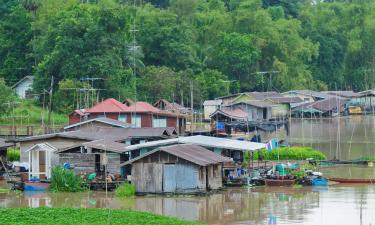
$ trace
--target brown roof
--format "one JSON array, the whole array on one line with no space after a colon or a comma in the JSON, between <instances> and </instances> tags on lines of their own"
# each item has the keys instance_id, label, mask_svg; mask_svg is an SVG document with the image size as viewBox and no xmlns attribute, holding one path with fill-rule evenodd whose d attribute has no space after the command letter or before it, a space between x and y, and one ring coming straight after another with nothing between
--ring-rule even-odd
<instances>
[{"instance_id":1,"label":"brown roof","mask_svg":"<svg viewBox=\"0 0 375 225\"><path fill-rule=\"evenodd\" d=\"M96 140L98 141L93 141L84 143L82 144L83 146L93 148L117 153L121 153L125 152L125 147L128 145L121 143L112 141L104 140Z\"/></svg>"},{"instance_id":2,"label":"brown roof","mask_svg":"<svg viewBox=\"0 0 375 225\"><path fill-rule=\"evenodd\" d=\"M156 137L167 138L175 136L172 135L174 128L112 128L94 127L89 130L82 130L63 132L52 134L41 135L21 138L16 141L22 142L34 140L42 140L52 138L66 138L84 140L91 141L104 139L114 141L122 141L130 138L139 137Z\"/></svg>"},{"instance_id":3,"label":"brown roof","mask_svg":"<svg viewBox=\"0 0 375 225\"><path fill-rule=\"evenodd\" d=\"M270 102L267 102L260 100L251 100L247 101L243 101L236 103L234 103L227 106L233 105L240 104L244 103L242 104L246 104L259 108L267 108L272 107L272 104L268 103Z\"/></svg>"},{"instance_id":4,"label":"brown roof","mask_svg":"<svg viewBox=\"0 0 375 225\"><path fill-rule=\"evenodd\" d=\"M6 142L6 140L2 138L0 138L0 148L5 148L10 147L14 145L13 143Z\"/></svg>"},{"instance_id":5,"label":"brown roof","mask_svg":"<svg viewBox=\"0 0 375 225\"><path fill-rule=\"evenodd\" d=\"M340 99L335 97L330 97L332 98L320 100L315 102L307 103L301 105L296 108L297 109L301 109L306 108L304 109L311 108L324 112L325 112L337 109L337 105L340 108L344 105L347 100Z\"/></svg>"},{"instance_id":6,"label":"brown roof","mask_svg":"<svg viewBox=\"0 0 375 225\"><path fill-rule=\"evenodd\" d=\"M164 99L161 99L154 103L154 106L161 110L164 110L169 111L174 113L178 113L185 114L191 111L187 108L177 103L172 103ZM163 106L164 103L164 108Z\"/></svg>"},{"instance_id":7,"label":"brown roof","mask_svg":"<svg viewBox=\"0 0 375 225\"><path fill-rule=\"evenodd\" d=\"M326 92L322 92L330 95L338 96L346 98L356 98L362 96L360 95L362 94L351 91L324 91Z\"/></svg>"},{"instance_id":8,"label":"brown roof","mask_svg":"<svg viewBox=\"0 0 375 225\"><path fill-rule=\"evenodd\" d=\"M293 103L299 103L304 101L301 98L297 97L271 97L266 99L267 100L269 100L273 102L278 104Z\"/></svg>"},{"instance_id":9,"label":"brown roof","mask_svg":"<svg viewBox=\"0 0 375 225\"><path fill-rule=\"evenodd\" d=\"M280 93L272 91L268 92L246 92L247 95L252 96L257 100L264 100L271 97L283 97Z\"/></svg>"},{"instance_id":10,"label":"brown roof","mask_svg":"<svg viewBox=\"0 0 375 225\"><path fill-rule=\"evenodd\" d=\"M177 157L185 160L200 166L204 166L233 161L230 158L224 157L209 150L200 146L192 144L178 144L174 145L161 147L149 152L134 159L121 164L121 166L127 165L139 160L147 156L155 153L160 151L168 153Z\"/></svg>"},{"instance_id":11,"label":"brown roof","mask_svg":"<svg viewBox=\"0 0 375 225\"><path fill-rule=\"evenodd\" d=\"M242 120L247 118L249 114L241 109L217 109L217 110L209 116L212 117L217 114L221 114L227 117L237 119L242 119Z\"/></svg>"},{"instance_id":12,"label":"brown roof","mask_svg":"<svg viewBox=\"0 0 375 225\"><path fill-rule=\"evenodd\" d=\"M69 129L77 126L81 126L81 125L93 122L97 122L111 125L115 127L118 127L127 128L131 126L127 123L117 120L115 120L110 118L104 117L99 117L95 118L92 119L88 120L87 120L73 124L69 125L63 128L65 129Z\"/></svg>"}]
</instances>

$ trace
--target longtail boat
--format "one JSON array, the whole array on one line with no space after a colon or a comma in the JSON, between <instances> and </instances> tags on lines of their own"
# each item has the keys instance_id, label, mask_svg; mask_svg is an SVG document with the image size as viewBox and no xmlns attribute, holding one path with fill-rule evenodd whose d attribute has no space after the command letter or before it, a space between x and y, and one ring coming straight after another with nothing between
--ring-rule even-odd
<instances>
[{"instance_id":1,"label":"longtail boat","mask_svg":"<svg viewBox=\"0 0 375 225\"><path fill-rule=\"evenodd\" d=\"M371 184L375 184L375 179L361 179L345 178L329 178L330 181L333 181L341 183L362 183Z\"/></svg>"},{"instance_id":2,"label":"longtail boat","mask_svg":"<svg viewBox=\"0 0 375 225\"><path fill-rule=\"evenodd\" d=\"M292 186L295 182L295 180L293 179L265 179L265 185L268 186Z\"/></svg>"}]
</instances>

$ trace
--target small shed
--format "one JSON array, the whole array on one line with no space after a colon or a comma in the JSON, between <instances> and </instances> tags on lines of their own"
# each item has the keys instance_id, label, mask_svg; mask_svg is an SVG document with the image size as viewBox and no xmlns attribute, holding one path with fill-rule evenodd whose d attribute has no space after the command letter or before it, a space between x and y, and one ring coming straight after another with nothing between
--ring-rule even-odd
<instances>
[{"instance_id":1,"label":"small shed","mask_svg":"<svg viewBox=\"0 0 375 225\"><path fill-rule=\"evenodd\" d=\"M12 87L15 91L17 95L18 96L23 99L28 98L32 98L32 89L34 78L33 76L26 76L24 77L12 86Z\"/></svg>"},{"instance_id":2,"label":"small shed","mask_svg":"<svg viewBox=\"0 0 375 225\"><path fill-rule=\"evenodd\" d=\"M210 190L222 189L222 163L233 161L230 158L224 157L214 153L200 146L192 144L177 144L169 146L160 147L125 163L120 166L132 165L131 176L131 181L136 187L137 193L193 193L206 192Z\"/></svg>"}]
</instances>

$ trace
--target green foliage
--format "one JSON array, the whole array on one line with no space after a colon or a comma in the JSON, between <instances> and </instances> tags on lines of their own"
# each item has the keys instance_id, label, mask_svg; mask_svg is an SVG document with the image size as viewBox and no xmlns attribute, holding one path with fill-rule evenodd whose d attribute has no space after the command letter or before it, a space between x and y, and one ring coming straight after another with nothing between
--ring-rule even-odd
<instances>
[{"instance_id":1,"label":"green foliage","mask_svg":"<svg viewBox=\"0 0 375 225\"><path fill-rule=\"evenodd\" d=\"M309 158L311 158L317 160L322 160L326 159L326 156L321 152L312 148L308 147L282 147L277 149L270 152L267 151L269 150L264 149L259 151L260 157L264 160L279 160L277 159L284 160L305 160ZM254 160L258 160L258 151L254 151Z\"/></svg>"},{"instance_id":2,"label":"green foliage","mask_svg":"<svg viewBox=\"0 0 375 225\"><path fill-rule=\"evenodd\" d=\"M84 1L68 0L30 0L24 1L0 0L0 75L9 87L25 75L35 75L35 92L39 94L49 89L51 79L54 75L54 110L66 114L77 106L79 92L69 88L78 88L84 86L80 79L86 77L99 77L104 79L89 85L101 89L99 99L108 97L133 98L137 89L137 99L153 102L158 96L179 103L188 102L189 85L193 83L195 104L200 104L202 100L240 91L263 91L271 88L281 91L292 89L347 89L362 90L372 88L375 82L373 71L375 59L375 48L373 41L375 34L375 3L371 1L325 1L295 0L284 1L272 0L213 0L205 1L183 0L148 0L133 7L130 1L120 0ZM278 71L271 78L260 71ZM132 30L137 30L134 44ZM132 27L135 14L136 28ZM0 90L5 90L2 83L0 80ZM0 99L3 103L3 93L0 91ZM39 95L39 104L44 98ZM82 108L88 106L78 104Z\"/></svg>"},{"instance_id":3,"label":"green foliage","mask_svg":"<svg viewBox=\"0 0 375 225\"><path fill-rule=\"evenodd\" d=\"M44 117L44 121L46 124L48 113L47 107L43 112L43 108L40 106L38 106L34 100L18 100L19 104L15 105L14 111L10 107L5 114L0 115L0 125L11 125L13 124L12 116L17 116L14 119L14 123L17 125L40 125ZM53 112L51 114L51 120L54 125L63 125L67 124L68 120L68 116L66 114L62 114ZM1 88L0 91L1 93Z\"/></svg>"},{"instance_id":4,"label":"green foliage","mask_svg":"<svg viewBox=\"0 0 375 225\"><path fill-rule=\"evenodd\" d=\"M74 208L48 208L42 207L40 208L0 208L0 220L5 224L15 224L30 225L43 224L48 225L83 224L101 225L105 224L122 225L135 225L139 224L158 225L197 225L201 223L186 221L171 217L157 215L145 212L141 212L120 210Z\"/></svg>"},{"instance_id":5,"label":"green foliage","mask_svg":"<svg viewBox=\"0 0 375 225\"><path fill-rule=\"evenodd\" d=\"M19 161L20 159L20 150L17 148L8 148L6 154L6 156L7 160L12 162L15 161Z\"/></svg>"},{"instance_id":6,"label":"green foliage","mask_svg":"<svg viewBox=\"0 0 375 225\"><path fill-rule=\"evenodd\" d=\"M75 175L73 171L71 170L66 170L62 167L60 166L56 166L52 168L52 174L51 183L50 187L52 191L57 192L76 192L85 191L86 189L84 185L83 179L79 176Z\"/></svg>"},{"instance_id":7,"label":"green foliage","mask_svg":"<svg viewBox=\"0 0 375 225\"><path fill-rule=\"evenodd\" d=\"M16 99L16 97L12 89L6 85L4 79L0 78L0 103L1 105L0 109L0 113L9 112L13 105L9 103ZM7 104L8 103L10 104Z\"/></svg>"},{"instance_id":8,"label":"green foliage","mask_svg":"<svg viewBox=\"0 0 375 225\"><path fill-rule=\"evenodd\" d=\"M10 191L10 189L4 188L0 188L0 193L9 193Z\"/></svg>"},{"instance_id":9,"label":"green foliage","mask_svg":"<svg viewBox=\"0 0 375 225\"><path fill-rule=\"evenodd\" d=\"M122 197L122 198L126 197L130 197L135 195L136 189L135 185L133 184L125 183L115 189L115 195L118 197Z\"/></svg>"}]
</instances>

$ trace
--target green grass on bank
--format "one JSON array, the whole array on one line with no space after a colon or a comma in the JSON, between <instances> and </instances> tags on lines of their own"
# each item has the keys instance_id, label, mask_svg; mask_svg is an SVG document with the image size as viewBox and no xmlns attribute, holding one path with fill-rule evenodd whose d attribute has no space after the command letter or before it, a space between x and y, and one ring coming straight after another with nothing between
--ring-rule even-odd
<instances>
[{"instance_id":1,"label":"green grass on bank","mask_svg":"<svg viewBox=\"0 0 375 225\"><path fill-rule=\"evenodd\" d=\"M156 215L150 213L131 211L118 210L98 209L70 208L0 208L0 224L25 225L34 225L38 224L49 225L93 225L114 225L118 224L125 225L188 225L197 225L201 223L185 221L175 218Z\"/></svg>"},{"instance_id":2,"label":"green grass on bank","mask_svg":"<svg viewBox=\"0 0 375 225\"><path fill-rule=\"evenodd\" d=\"M43 107L38 105L32 100L18 100L19 103L15 105L14 110L11 108L8 111L8 113L0 115L0 125L13 125L13 117L14 119L15 125L19 126L24 125L22 126L33 125L40 125L42 122L42 117L44 117L45 124L47 123L48 111L46 107L43 114ZM68 115L51 112L51 123L57 126L66 125L68 122Z\"/></svg>"},{"instance_id":3,"label":"green grass on bank","mask_svg":"<svg viewBox=\"0 0 375 225\"><path fill-rule=\"evenodd\" d=\"M281 147L277 149L270 152L264 149L259 151L260 157L261 155L262 160L278 160L278 158L281 160L304 160L309 159L322 160L326 159L326 156L321 152L315 149L308 147ZM258 151L254 151L254 160L258 160Z\"/></svg>"}]
</instances>

